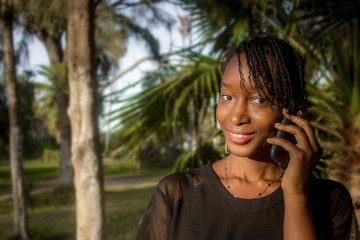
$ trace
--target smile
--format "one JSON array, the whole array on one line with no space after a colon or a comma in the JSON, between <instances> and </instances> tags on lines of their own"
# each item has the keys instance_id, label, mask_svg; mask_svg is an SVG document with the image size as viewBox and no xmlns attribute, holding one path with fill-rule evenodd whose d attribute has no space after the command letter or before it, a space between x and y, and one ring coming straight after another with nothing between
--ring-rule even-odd
<instances>
[{"instance_id":1,"label":"smile","mask_svg":"<svg viewBox=\"0 0 360 240\"><path fill-rule=\"evenodd\" d=\"M239 134L228 132L228 139L233 143L241 145L244 144L248 143L255 135L256 134Z\"/></svg>"}]
</instances>

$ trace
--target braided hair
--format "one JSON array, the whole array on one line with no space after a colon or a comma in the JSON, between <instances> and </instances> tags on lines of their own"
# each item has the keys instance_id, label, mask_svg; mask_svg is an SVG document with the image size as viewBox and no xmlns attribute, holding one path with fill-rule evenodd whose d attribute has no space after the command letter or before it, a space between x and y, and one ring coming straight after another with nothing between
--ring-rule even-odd
<instances>
[{"instance_id":1,"label":"braided hair","mask_svg":"<svg viewBox=\"0 0 360 240\"><path fill-rule=\"evenodd\" d=\"M248 41L244 41L236 47L230 49L226 52L222 61L221 71L224 75L225 68L233 57L236 56L238 60L238 64L240 79L240 86L244 87L245 78L242 69L240 58L240 54L245 54L247 60L247 64L249 68L249 82L254 85L260 96L265 97L270 104L280 112L284 108L288 108L294 115L300 110L303 116L307 114L307 96L305 88L304 71L304 59L298 54L296 50L283 40L270 36L264 37L256 37Z\"/></svg>"}]
</instances>

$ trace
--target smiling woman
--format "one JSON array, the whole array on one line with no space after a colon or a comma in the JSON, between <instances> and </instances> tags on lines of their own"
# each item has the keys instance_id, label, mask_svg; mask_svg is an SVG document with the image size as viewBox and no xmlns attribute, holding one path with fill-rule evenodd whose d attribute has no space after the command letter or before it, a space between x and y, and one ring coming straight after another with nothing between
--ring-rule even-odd
<instances>
[{"instance_id":1,"label":"smiling woman","mask_svg":"<svg viewBox=\"0 0 360 240\"><path fill-rule=\"evenodd\" d=\"M264 156L268 155L269 149L269 145L266 141L267 138L274 136L276 129L273 127L276 122L279 122L281 116L275 108L272 108L270 102L265 97L260 95L258 91L250 80L249 69L244 54L239 59L235 56L230 60L224 73L221 85L221 97L218 103L216 115L219 123L227 140L229 151L237 155L244 156L252 155L257 151L263 151L263 154L258 157L261 159L267 159ZM239 73L238 63L240 59L242 70L241 76L246 80L242 82L241 87L238 79ZM260 145L266 145L266 148L259 148ZM244 146L239 149L238 145Z\"/></svg>"},{"instance_id":2,"label":"smiling woman","mask_svg":"<svg viewBox=\"0 0 360 240\"><path fill-rule=\"evenodd\" d=\"M314 178L312 173L322 154L322 149L317 141L313 130L306 116L307 108L304 75L304 62L295 50L284 41L273 37L261 37L242 42L240 46L232 49L225 55L220 97L217 108L216 116L226 139L225 151L227 156L211 164L204 165L199 168L167 176L159 184L150 202L148 209L143 218L137 239L324 239L359 239L359 230L355 216L351 198L347 189L339 183L328 180ZM278 166L273 160L269 150L274 143L285 150L290 157L286 170ZM294 137L295 143L279 137L275 133L280 130ZM284 116L293 123L287 125L280 123ZM293 112L289 112L290 102L296 106Z\"/></svg>"}]
</instances>

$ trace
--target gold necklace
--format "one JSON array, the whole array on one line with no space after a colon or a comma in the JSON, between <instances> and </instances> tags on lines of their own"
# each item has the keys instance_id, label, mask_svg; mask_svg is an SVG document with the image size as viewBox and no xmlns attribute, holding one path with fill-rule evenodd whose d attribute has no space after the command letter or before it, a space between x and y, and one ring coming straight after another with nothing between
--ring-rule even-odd
<instances>
[{"instance_id":1,"label":"gold necklace","mask_svg":"<svg viewBox=\"0 0 360 240\"><path fill-rule=\"evenodd\" d=\"M281 173L279 177L275 180L271 181L261 193L260 191L256 197L257 198L261 197L275 182L281 182L282 178L284 174L284 171L281 171ZM227 170L226 159L225 157L224 162L224 172L226 185L227 189L235 198L239 198L232 190L228 182Z\"/></svg>"}]
</instances>

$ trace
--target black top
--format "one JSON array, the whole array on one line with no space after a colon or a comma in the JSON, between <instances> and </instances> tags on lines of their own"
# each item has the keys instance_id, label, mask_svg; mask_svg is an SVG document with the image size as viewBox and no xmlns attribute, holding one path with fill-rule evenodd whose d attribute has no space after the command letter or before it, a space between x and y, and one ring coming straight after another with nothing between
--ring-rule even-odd
<instances>
[{"instance_id":1,"label":"black top","mask_svg":"<svg viewBox=\"0 0 360 240\"><path fill-rule=\"evenodd\" d=\"M252 199L235 198L224 188L211 166L207 164L199 168L182 173L173 174L163 178L157 187L142 221L138 234L137 239L176 239L187 240L194 239L198 240L221 239L283 239L284 204L283 193L281 187L269 195L260 198ZM330 180L320 179L313 179L309 186L309 199L319 239L342 239L359 239L359 231L350 195L346 188L339 183ZM353 238L350 238L351 232Z\"/></svg>"}]
</instances>

